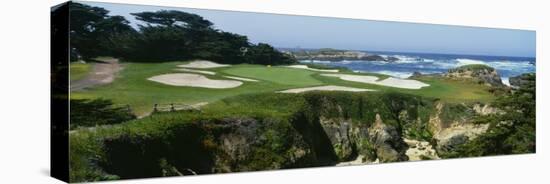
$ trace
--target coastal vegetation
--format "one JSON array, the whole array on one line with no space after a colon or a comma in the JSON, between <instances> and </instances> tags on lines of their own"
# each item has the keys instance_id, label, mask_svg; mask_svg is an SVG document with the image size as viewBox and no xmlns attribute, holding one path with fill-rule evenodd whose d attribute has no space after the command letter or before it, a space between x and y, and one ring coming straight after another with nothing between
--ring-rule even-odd
<instances>
[{"instance_id":1,"label":"coastal vegetation","mask_svg":"<svg viewBox=\"0 0 550 184\"><path fill-rule=\"evenodd\" d=\"M501 96L493 102L497 108L501 109L503 112L486 117L481 117L474 120L475 123L482 124L489 124L489 128L486 133L465 144L461 145L454 151L443 156L446 157L463 157L486 156L512 154L535 153L536 149L536 91L535 87L536 79L534 74L524 76L525 82L518 89Z\"/></svg>"}]
</instances>

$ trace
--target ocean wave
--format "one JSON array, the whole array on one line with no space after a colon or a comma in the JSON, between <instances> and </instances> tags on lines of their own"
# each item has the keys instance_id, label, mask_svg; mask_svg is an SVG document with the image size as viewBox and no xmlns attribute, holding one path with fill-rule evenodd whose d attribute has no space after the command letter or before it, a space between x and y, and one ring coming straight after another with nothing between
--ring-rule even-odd
<instances>
[{"instance_id":1,"label":"ocean wave","mask_svg":"<svg viewBox=\"0 0 550 184\"><path fill-rule=\"evenodd\" d=\"M481 64L489 66L494 68L498 70L512 70L525 72L534 70L535 66L531 64L533 62L529 61L508 61L504 60L490 61L486 61L471 59L458 58L458 59L454 60L457 62L436 62L438 66L442 67L443 68L454 68L466 65L475 64Z\"/></svg>"},{"instance_id":2,"label":"ocean wave","mask_svg":"<svg viewBox=\"0 0 550 184\"><path fill-rule=\"evenodd\" d=\"M390 55L392 56L387 56L384 58L394 57L398 59L399 60L393 61L396 63L416 63L425 61L425 59L423 58L418 57L414 56L396 55Z\"/></svg>"},{"instance_id":3,"label":"ocean wave","mask_svg":"<svg viewBox=\"0 0 550 184\"><path fill-rule=\"evenodd\" d=\"M303 63L314 63L327 64L331 63L331 61L327 61L315 60L301 60L298 62Z\"/></svg>"},{"instance_id":4,"label":"ocean wave","mask_svg":"<svg viewBox=\"0 0 550 184\"><path fill-rule=\"evenodd\" d=\"M455 60L459 63L457 63L457 66L461 66L473 64L481 64L488 65L485 61L470 59L466 59L460 58Z\"/></svg>"},{"instance_id":5,"label":"ocean wave","mask_svg":"<svg viewBox=\"0 0 550 184\"><path fill-rule=\"evenodd\" d=\"M509 78L507 77L502 77L501 79L503 84L508 85L506 86L511 86L509 80Z\"/></svg>"}]
</instances>

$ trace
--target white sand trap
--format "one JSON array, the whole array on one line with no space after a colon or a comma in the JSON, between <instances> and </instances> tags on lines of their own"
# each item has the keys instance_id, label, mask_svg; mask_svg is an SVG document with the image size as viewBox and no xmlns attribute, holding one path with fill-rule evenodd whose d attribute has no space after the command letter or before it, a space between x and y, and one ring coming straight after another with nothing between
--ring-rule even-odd
<instances>
[{"instance_id":1,"label":"white sand trap","mask_svg":"<svg viewBox=\"0 0 550 184\"><path fill-rule=\"evenodd\" d=\"M148 79L148 80L157 82L168 85L177 86L199 87L206 88L222 89L229 88L234 88L239 86L244 83L240 81L230 80L217 80L209 79L204 76L199 74L181 73L174 73L172 74L166 74L154 76Z\"/></svg>"},{"instance_id":2,"label":"white sand trap","mask_svg":"<svg viewBox=\"0 0 550 184\"><path fill-rule=\"evenodd\" d=\"M293 68L304 69L313 71L326 72L339 72L339 70L337 69L320 69L310 68L306 65L288 65L290 66L285 66L288 67Z\"/></svg>"},{"instance_id":3,"label":"white sand trap","mask_svg":"<svg viewBox=\"0 0 550 184\"><path fill-rule=\"evenodd\" d=\"M202 69L209 68L213 68L226 67L231 65L221 64L219 64L211 61L201 60L196 60L198 61L193 61L189 63L186 64L178 65L178 67L189 68L195 68Z\"/></svg>"},{"instance_id":4,"label":"white sand trap","mask_svg":"<svg viewBox=\"0 0 550 184\"><path fill-rule=\"evenodd\" d=\"M423 87L427 87L430 85L416 80L408 79L402 79L391 77L388 78L378 82L379 84L387 86L393 86L393 87L397 86L400 88L415 89L419 89Z\"/></svg>"},{"instance_id":5,"label":"white sand trap","mask_svg":"<svg viewBox=\"0 0 550 184\"><path fill-rule=\"evenodd\" d=\"M254 82L258 82L258 80L246 78L231 76L224 76L222 77L238 80L243 81Z\"/></svg>"},{"instance_id":6,"label":"white sand trap","mask_svg":"<svg viewBox=\"0 0 550 184\"><path fill-rule=\"evenodd\" d=\"M370 91L374 91L376 90L358 88L339 86L327 85L329 86L320 86L314 87L298 88L285 90L283 91L278 91L281 93L300 93L310 91L342 91L359 92Z\"/></svg>"},{"instance_id":7,"label":"white sand trap","mask_svg":"<svg viewBox=\"0 0 550 184\"><path fill-rule=\"evenodd\" d=\"M198 73L210 75L216 75L216 72L208 71L198 70L183 68L178 68L180 69L176 69L174 70L188 72Z\"/></svg>"},{"instance_id":8,"label":"white sand trap","mask_svg":"<svg viewBox=\"0 0 550 184\"><path fill-rule=\"evenodd\" d=\"M420 89L420 88L429 86L430 85L416 80L408 79L402 79L391 77L389 77L383 80L379 81L377 80L380 78L373 76L360 75L340 74L320 74L323 76L334 77L338 77L343 80L358 82L372 84L373 84L392 87L410 89Z\"/></svg>"}]
</instances>

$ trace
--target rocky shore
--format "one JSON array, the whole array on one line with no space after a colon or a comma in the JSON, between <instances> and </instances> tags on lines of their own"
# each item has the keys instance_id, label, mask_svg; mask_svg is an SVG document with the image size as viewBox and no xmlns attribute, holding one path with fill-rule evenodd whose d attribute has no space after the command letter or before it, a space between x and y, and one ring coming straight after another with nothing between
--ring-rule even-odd
<instances>
[{"instance_id":1,"label":"rocky shore","mask_svg":"<svg viewBox=\"0 0 550 184\"><path fill-rule=\"evenodd\" d=\"M331 61L336 62L346 60L351 61L355 60L370 61L378 61L393 62L399 60L398 58L390 56L383 56L375 54L371 54L366 52L360 51L343 50L329 49L317 49L313 50L285 50L284 52L291 55L298 60L310 60Z\"/></svg>"}]
</instances>

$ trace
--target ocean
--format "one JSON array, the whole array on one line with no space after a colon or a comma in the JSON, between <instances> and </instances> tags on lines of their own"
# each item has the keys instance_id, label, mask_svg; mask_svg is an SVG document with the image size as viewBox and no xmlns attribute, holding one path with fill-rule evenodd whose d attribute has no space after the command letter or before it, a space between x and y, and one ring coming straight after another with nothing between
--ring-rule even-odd
<instances>
[{"instance_id":1,"label":"ocean","mask_svg":"<svg viewBox=\"0 0 550 184\"><path fill-rule=\"evenodd\" d=\"M329 61L309 60L302 60L301 63L312 63L344 67L357 72L364 72L379 73L401 78L409 78L415 71L424 74L428 74L443 73L448 71L448 69L455 68L459 66L471 64L484 64L495 68L501 77L504 84L509 85L508 78L525 73L531 73L535 72L536 58L526 57L489 56L467 55L443 54L415 53L385 52L366 52L370 54L376 54L385 57L395 57L400 59L394 62L376 61L363 61L359 60L351 61L346 60L333 62Z\"/></svg>"}]
</instances>

